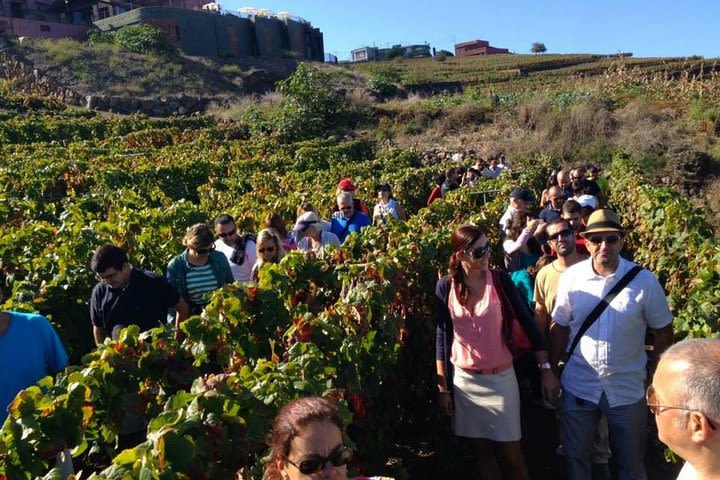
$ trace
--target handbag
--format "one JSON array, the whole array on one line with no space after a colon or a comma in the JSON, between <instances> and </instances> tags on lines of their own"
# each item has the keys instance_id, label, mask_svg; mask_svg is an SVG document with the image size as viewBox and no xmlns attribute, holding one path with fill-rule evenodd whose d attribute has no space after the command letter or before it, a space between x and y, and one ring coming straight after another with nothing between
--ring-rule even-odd
<instances>
[{"instance_id":1,"label":"handbag","mask_svg":"<svg viewBox=\"0 0 720 480\"><path fill-rule=\"evenodd\" d=\"M565 356L564 363L567 364L582 337L609 305L612 301L632 280L643 268L637 264L625 274L620 280L605 296L594 308L586 318L573 339L572 343ZM564 369L561 369L561 376Z\"/></svg>"},{"instance_id":2,"label":"handbag","mask_svg":"<svg viewBox=\"0 0 720 480\"><path fill-rule=\"evenodd\" d=\"M503 321L503 330L505 343L512 355L514 360L534 350L532 343L523 326L518 318L518 314L524 314L532 319L533 315L526 303L515 294L512 299L508 294L508 290L514 287L508 279L506 283L502 277L503 273L499 270L491 270L492 278L496 291L501 301L501 309ZM523 309L523 311L518 312L518 309Z\"/></svg>"}]
</instances>

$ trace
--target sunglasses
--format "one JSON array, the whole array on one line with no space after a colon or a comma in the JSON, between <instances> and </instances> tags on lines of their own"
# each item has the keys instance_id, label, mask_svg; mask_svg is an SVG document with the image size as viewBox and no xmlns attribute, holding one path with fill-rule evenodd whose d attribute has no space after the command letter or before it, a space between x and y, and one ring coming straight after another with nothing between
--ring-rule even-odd
<instances>
[{"instance_id":1,"label":"sunglasses","mask_svg":"<svg viewBox=\"0 0 720 480\"><path fill-rule=\"evenodd\" d=\"M200 248L194 249L197 255L206 255L215 250L215 246L214 245L208 248Z\"/></svg>"},{"instance_id":2,"label":"sunglasses","mask_svg":"<svg viewBox=\"0 0 720 480\"><path fill-rule=\"evenodd\" d=\"M565 238L571 235L574 232L570 229L564 229L554 234L548 234L548 241L559 241L561 238Z\"/></svg>"},{"instance_id":3,"label":"sunglasses","mask_svg":"<svg viewBox=\"0 0 720 480\"><path fill-rule=\"evenodd\" d=\"M271 253L275 251L277 249L274 247L262 247L264 248L259 248L258 251L259 253L263 253L267 251L269 253Z\"/></svg>"},{"instance_id":4,"label":"sunglasses","mask_svg":"<svg viewBox=\"0 0 720 480\"><path fill-rule=\"evenodd\" d=\"M117 276L120 272L119 269L118 271L108 274L103 274L97 273L95 276L96 279L100 281L113 281Z\"/></svg>"},{"instance_id":5,"label":"sunglasses","mask_svg":"<svg viewBox=\"0 0 720 480\"><path fill-rule=\"evenodd\" d=\"M657 415L667 410L671 410L694 411L701 413L705 416L708 423L712 430L716 430L717 428L714 423L710 420L706 414L696 409L692 409L687 407L673 406L669 406L661 405L656 403L657 400L653 385L651 384L646 391L646 402L648 407L653 415Z\"/></svg>"},{"instance_id":6,"label":"sunglasses","mask_svg":"<svg viewBox=\"0 0 720 480\"><path fill-rule=\"evenodd\" d=\"M340 207L340 210L345 211L354 209L353 208L353 206L342 206L344 207Z\"/></svg>"},{"instance_id":7,"label":"sunglasses","mask_svg":"<svg viewBox=\"0 0 720 480\"><path fill-rule=\"evenodd\" d=\"M470 250L465 250L465 253L475 259L480 259L487 255L490 251L491 247L488 243L487 245Z\"/></svg>"},{"instance_id":8,"label":"sunglasses","mask_svg":"<svg viewBox=\"0 0 720 480\"><path fill-rule=\"evenodd\" d=\"M586 238L591 243L596 245L600 245L603 241L608 245L613 245L617 244L622 237L619 235L594 235Z\"/></svg>"},{"instance_id":9,"label":"sunglasses","mask_svg":"<svg viewBox=\"0 0 720 480\"><path fill-rule=\"evenodd\" d=\"M237 232L237 229L233 229L225 233L218 233L218 235L220 238L224 238L232 236Z\"/></svg>"},{"instance_id":10,"label":"sunglasses","mask_svg":"<svg viewBox=\"0 0 720 480\"><path fill-rule=\"evenodd\" d=\"M347 465L352 458L353 454L353 450L349 447L343 445L339 445L326 457L317 455L313 455L308 458L296 463L288 458L286 459L289 463L297 468L304 475L310 475L320 472L325 466L329 462L336 467Z\"/></svg>"}]
</instances>

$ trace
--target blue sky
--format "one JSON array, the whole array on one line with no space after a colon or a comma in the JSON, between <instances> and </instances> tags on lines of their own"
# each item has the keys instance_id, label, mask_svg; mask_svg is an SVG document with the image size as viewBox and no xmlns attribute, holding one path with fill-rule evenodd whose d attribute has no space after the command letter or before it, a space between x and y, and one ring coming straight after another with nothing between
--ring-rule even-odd
<instances>
[{"instance_id":1,"label":"blue sky","mask_svg":"<svg viewBox=\"0 0 720 480\"><path fill-rule=\"evenodd\" d=\"M633 52L635 56L691 56L720 57L720 36L717 32L720 18L720 0L649 1L589 0L503 0L492 2L461 0L430 1L424 0L368 0L360 1L334 0L269 0L265 1L219 0L223 8L234 11L245 6L281 11L288 11L309 21L323 32L326 52L337 54L340 60L349 59L351 50L366 45L386 46L429 42L431 46L452 51L454 43L480 38L490 41L491 45L507 48L517 53L528 53L533 41L543 42L551 53L604 53Z\"/></svg>"}]
</instances>

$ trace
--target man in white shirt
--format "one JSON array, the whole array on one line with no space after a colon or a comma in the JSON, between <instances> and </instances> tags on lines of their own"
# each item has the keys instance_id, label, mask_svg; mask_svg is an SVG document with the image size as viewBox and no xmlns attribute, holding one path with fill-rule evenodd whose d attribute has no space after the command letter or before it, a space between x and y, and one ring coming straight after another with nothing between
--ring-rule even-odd
<instances>
[{"instance_id":1,"label":"man in white shirt","mask_svg":"<svg viewBox=\"0 0 720 480\"><path fill-rule=\"evenodd\" d=\"M256 246L254 237L250 235L242 235L238 234L237 227L233 217L227 214L222 214L215 219L214 224L215 233L219 237L214 244L216 249L225 255L228 259L234 280L239 283L251 281L252 268L256 261Z\"/></svg>"},{"instance_id":2,"label":"man in white shirt","mask_svg":"<svg viewBox=\"0 0 720 480\"><path fill-rule=\"evenodd\" d=\"M594 433L601 413L606 417L613 442L613 455L618 458L619 480L646 480L644 454L646 439L646 404L644 396L644 383L646 376L645 334L648 327L654 335L654 349L659 354L672 343L672 317L665 294L654 274L642 269L612 301L582 337L566 363L562 377L563 439L569 480L591 479L591 456ZM564 272L559 281L556 302L552 315L554 323L551 329L551 344L552 358L558 358L568 347L589 314L605 296L635 265L620 256L626 234L616 213L602 208L593 212L583 233L591 258L573 265Z\"/></svg>"},{"instance_id":3,"label":"man in white shirt","mask_svg":"<svg viewBox=\"0 0 720 480\"><path fill-rule=\"evenodd\" d=\"M720 339L688 339L669 347L661 357L646 397L648 406L655 415L659 439L686 461L678 480L707 480L720 478L720 394Z\"/></svg>"}]
</instances>

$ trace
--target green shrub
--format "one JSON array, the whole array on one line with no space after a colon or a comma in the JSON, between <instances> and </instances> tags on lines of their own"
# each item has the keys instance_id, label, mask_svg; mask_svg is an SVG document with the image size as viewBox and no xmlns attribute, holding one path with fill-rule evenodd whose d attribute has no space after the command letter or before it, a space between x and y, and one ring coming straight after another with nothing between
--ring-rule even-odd
<instances>
[{"instance_id":1,"label":"green shrub","mask_svg":"<svg viewBox=\"0 0 720 480\"><path fill-rule=\"evenodd\" d=\"M88 45L93 46L101 44L113 44L115 40L115 36L114 32L110 31L104 31L97 29L93 29L88 32L88 39L87 41Z\"/></svg>"},{"instance_id":2,"label":"green shrub","mask_svg":"<svg viewBox=\"0 0 720 480\"><path fill-rule=\"evenodd\" d=\"M369 90L378 97L385 98L393 96L397 93L398 89L394 82L396 81L391 74L391 72L380 72L382 73L375 74L369 77L367 84Z\"/></svg>"},{"instance_id":3,"label":"green shrub","mask_svg":"<svg viewBox=\"0 0 720 480\"><path fill-rule=\"evenodd\" d=\"M152 54L164 56L174 53L175 49L168 41L163 30L149 25L139 25L135 26L128 26L120 28L114 35L114 42L128 50L142 54Z\"/></svg>"},{"instance_id":4,"label":"green shrub","mask_svg":"<svg viewBox=\"0 0 720 480\"><path fill-rule=\"evenodd\" d=\"M55 62L59 64L68 64L73 63L82 57L82 44L78 41L67 38L60 39L44 40L40 42L41 47L45 50L48 56Z\"/></svg>"}]
</instances>

